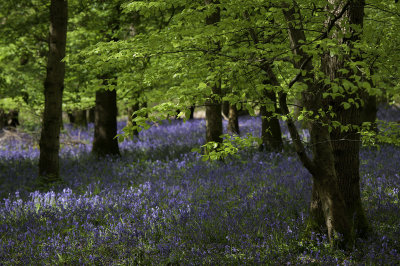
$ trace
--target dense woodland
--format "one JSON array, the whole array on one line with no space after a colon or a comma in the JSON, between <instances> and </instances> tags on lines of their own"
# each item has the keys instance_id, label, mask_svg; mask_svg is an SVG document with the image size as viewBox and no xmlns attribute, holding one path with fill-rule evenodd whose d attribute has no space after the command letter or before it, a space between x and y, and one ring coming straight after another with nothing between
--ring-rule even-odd
<instances>
[{"instance_id":1,"label":"dense woodland","mask_svg":"<svg viewBox=\"0 0 400 266\"><path fill-rule=\"evenodd\" d=\"M400 62L400 5L397 1L369 0L276 0L272 1L250 0L167 0L161 1L105 0L0 0L0 198L0 264L213 264L397 264L400 260L400 163Z\"/></svg>"}]
</instances>

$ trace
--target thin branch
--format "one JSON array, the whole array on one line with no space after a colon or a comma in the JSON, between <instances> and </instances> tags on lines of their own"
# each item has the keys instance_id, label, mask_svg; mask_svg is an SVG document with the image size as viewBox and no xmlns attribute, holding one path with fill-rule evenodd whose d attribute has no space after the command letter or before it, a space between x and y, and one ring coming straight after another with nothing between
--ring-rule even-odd
<instances>
[{"instance_id":1,"label":"thin branch","mask_svg":"<svg viewBox=\"0 0 400 266\"><path fill-rule=\"evenodd\" d=\"M289 112L288 107L286 102L287 94L282 92L279 92L279 102L282 114L286 116L287 118L286 122L295 147L296 152L304 166L309 170L311 174L315 174L315 166L311 159L308 156L305 149L302 141L293 120L292 119L289 115Z\"/></svg>"}]
</instances>

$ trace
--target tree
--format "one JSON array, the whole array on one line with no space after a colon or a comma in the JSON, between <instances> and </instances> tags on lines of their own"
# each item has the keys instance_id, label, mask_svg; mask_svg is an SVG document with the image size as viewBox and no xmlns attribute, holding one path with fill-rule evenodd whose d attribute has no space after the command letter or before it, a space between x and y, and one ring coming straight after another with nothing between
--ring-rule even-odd
<instances>
[{"instance_id":1,"label":"tree","mask_svg":"<svg viewBox=\"0 0 400 266\"><path fill-rule=\"evenodd\" d=\"M368 223L361 203L360 190L359 157L360 144L361 110L362 105L361 100L364 94L362 80L365 80L365 75L356 68L351 66L351 62L360 62L362 59L359 52L354 47L355 43L361 39L363 25L365 0L350 0L342 17L335 22L335 29L331 37L339 45L345 45L349 50L348 52L342 51L335 56L329 55L329 51L325 52L322 61L322 67L324 72L333 83L337 80L343 81L342 86L344 90L341 96L335 97L328 97L328 104L332 107L332 111L336 116L335 120L344 126L349 127L348 131L342 127L334 127L330 133L335 161L335 168L339 187L345 201L347 216L351 222L357 236L366 236L369 230ZM328 23L340 15L339 12L345 5L342 1L334 0L330 0L332 7L329 13L332 14ZM354 86L346 87L345 81L351 82ZM346 102L351 105L346 107ZM348 70L347 74L343 69ZM330 90L330 86L325 90Z\"/></svg>"},{"instance_id":2,"label":"tree","mask_svg":"<svg viewBox=\"0 0 400 266\"><path fill-rule=\"evenodd\" d=\"M87 126L87 110L76 110L69 112L68 115L71 125L72 124L78 127L82 127L86 128Z\"/></svg>"},{"instance_id":3,"label":"tree","mask_svg":"<svg viewBox=\"0 0 400 266\"><path fill-rule=\"evenodd\" d=\"M59 153L60 143L59 138L62 119L62 97L64 86L65 64L62 60L65 58L68 15L68 5L67 0L52 0L50 6L50 20L49 43L49 51L47 67L47 75L44 83L45 105L43 116L43 122L40 141L39 176L39 181L45 184L60 180L59 167Z\"/></svg>"},{"instance_id":4,"label":"tree","mask_svg":"<svg viewBox=\"0 0 400 266\"><path fill-rule=\"evenodd\" d=\"M261 150L266 150L279 152L283 150L283 145L282 134L278 118L275 114L277 113L277 101L275 87L280 85L279 81L274 74L270 64L267 63L268 59L262 55L259 61L262 63L258 66L263 71L265 76L263 80L263 84L271 87L262 89L262 102L265 101L267 102L260 105L260 113L262 121L262 125L261 134L262 143L259 148ZM268 39L260 41L259 35L254 28L249 28L249 34L255 46L259 45L261 41L267 44L270 42ZM249 12L245 12L244 16L249 22L251 19Z\"/></svg>"},{"instance_id":5,"label":"tree","mask_svg":"<svg viewBox=\"0 0 400 266\"><path fill-rule=\"evenodd\" d=\"M221 136L223 132L222 128L221 99L221 80L212 80L210 85L212 93L206 101L206 141L209 142L213 141L216 142L222 142ZM206 25L212 26L220 21L220 8L214 5L219 4L219 1L205 0L205 5L210 5L213 11L210 15L206 17ZM219 49L220 44L216 43L209 44L215 46Z\"/></svg>"},{"instance_id":6,"label":"tree","mask_svg":"<svg viewBox=\"0 0 400 266\"><path fill-rule=\"evenodd\" d=\"M325 53L321 64L323 73L328 76L328 81L323 84L312 75L314 67L311 58L301 46L306 40L301 21L301 14L297 3L284 11L285 17L288 22L288 30L293 53L301 58L295 65L301 71L306 70L305 76L300 72L293 81L291 85L300 80L307 85L307 89L303 93L304 111L309 111L308 116L310 123L311 144L313 148L313 160L309 159L299 138L296 128L290 118L287 120L291 135L295 141L297 153L305 167L309 170L313 177L313 197L311 205L311 217L314 228L323 227L327 229L329 238L334 241L336 231L343 236L342 245L351 245L356 230L357 236L365 236L368 232L368 226L361 203L359 181L359 153L360 137L357 128L360 122L359 106L353 101L354 105L346 107L346 103L356 96L359 92L357 86L354 91L346 90L336 98L331 96L333 82L349 82L351 74L355 81L361 74L350 67L350 56L344 55L347 47L351 51L353 43L359 39L360 33L356 26L362 28L364 0L358 1L331 1L327 8L329 16L325 24L325 32L318 39L330 38L331 44L339 47L338 54ZM280 103L285 115L289 114L284 94L282 93ZM336 117L341 126L351 129L346 131L341 127L334 128L331 117ZM351 73L350 75L344 76L340 73ZM331 32L334 27L338 31ZM329 115L332 110L334 115ZM343 79L338 79L339 75ZM342 88L347 88L342 84Z\"/></svg>"},{"instance_id":7,"label":"tree","mask_svg":"<svg viewBox=\"0 0 400 266\"><path fill-rule=\"evenodd\" d=\"M97 91L96 94L95 121L95 127L92 152L97 156L114 155L120 155L118 144L118 140L115 138L117 134L117 120L116 89L108 90L103 88ZM104 79L104 85L107 86L108 79Z\"/></svg>"},{"instance_id":8,"label":"tree","mask_svg":"<svg viewBox=\"0 0 400 266\"><path fill-rule=\"evenodd\" d=\"M120 155L118 144L118 140L115 138L117 134L117 94L115 86L115 80L113 85L110 81L115 73L109 72L102 75L100 78L104 86L96 91L95 102L95 118L94 122L95 126L92 153L97 156L114 155ZM118 41L118 39L115 35L120 27L119 23L120 7L118 4L117 6L113 6L116 12L111 14L111 19L108 26L111 30L111 34L108 34L107 41Z\"/></svg>"},{"instance_id":9,"label":"tree","mask_svg":"<svg viewBox=\"0 0 400 266\"><path fill-rule=\"evenodd\" d=\"M276 92L273 90L267 91L266 89L263 94L265 95L264 100L268 101L268 104L260 106L260 113L262 121L262 125L261 134L262 143L259 149L262 150L272 151L279 152L283 150L283 145L282 134L278 118L276 115L277 111L277 103ZM269 78L269 81L264 82L274 86L279 86L279 83L274 74L272 74L272 70L264 66L265 70L267 70L266 74Z\"/></svg>"},{"instance_id":10,"label":"tree","mask_svg":"<svg viewBox=\"0 0 400 266\"><path fill-rule=\"evenodd\" d=\"M231 104L229 105L228 124L228 129L227 127L228 132L232 133L233 134L240 135L240 132L238 120L238 112L235 104Z\"/></svg>"}]
</instances>

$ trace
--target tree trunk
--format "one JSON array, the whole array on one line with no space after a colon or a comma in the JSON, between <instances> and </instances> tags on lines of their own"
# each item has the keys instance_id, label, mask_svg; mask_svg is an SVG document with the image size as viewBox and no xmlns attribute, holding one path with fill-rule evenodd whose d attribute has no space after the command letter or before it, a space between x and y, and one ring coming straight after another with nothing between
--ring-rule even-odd
<instances>
[{"instance_id":1,"label":"tree trunk","mask_svg":"<svg viewBox=\"0 0 400 266\"><path fill-rule=\"evenodd\" d=\"M266 105L261 105L260 109L260 113L262 120L262 126L261 135L262 143L259 148L260 151L264 150L280 152L283 148L283 144L282 135L278 118L274 115L277 111L277 105L276 92L273 90L265 90L263 93L263 97L262 101L268 102L268 109ZM272 67L268 62L267 58L262 58L260 67L265 73L265 80L262 82L265 84L269 84L273 86L280 86L279 82L274 73ZM259 44L259 39L257 34L254 29L250 29L249 33L255 44ZM249 19L249 14L245 13L246 19ZM273 108L270 108L272 104Z\"/></svg>"},{"instance_id":2,"label":"tree trunk","mask_svg":"<svg viewBox=\"0 0 400 266\"><path fill-rule=\"evenodd\" d=\"M260 106L260 114L262 118L262 130L261 135L262 143L260 147L260 150L280 152L283 148L283 143L281 130L279 122L277 118L273 116L273 112L267 111L266 106Z\"/></svg>"},{"instance_id":3,"label":"tree trunk","mask_svg":"<svg viewBox=\"0 0 400 266\"><path fill-rule=\"evenodd\" d=\"M19 115L19 111L13 109L6 112L2 109L0 109L0 129L4 128L5 127L10 127L15 128L19 125L19 121L18 117Z\"/></svg>"},{"instance_id":4,"label":"tree trunk","mask_svg":"<svg viewBox=\"0 0 400 266\"><path fill-rule=\"evenodd\" d=\"M341 103L348 102L351 98L356 99L364 94L358 89L354 91L345 90L342 96L334 98L328 98L328 104L333 107L333 111L336 115L336 120L345 126L350 125L350 130L344 130L340 127L333 128L331 134L331 138L335 161L335 167L339 186L346 204L346 213L350 221L352 221L356 235L360 237L365 237L370 229L362 206L360 194L359 154L360 146L360 135L354 126L361 126L361 108L353 104L346 110ZM352 69L347 66L345 61L337 56L331 56L328 50L322 59L322 67L325 73L332 81L335 79L346 79L355 83L351 76L356 75L361 76L361 73L355 73ZM351 25L356 25L362 28L363 24L365 0L352 0L343 16ZM353 29L347 29L343 27L343 22L341 19L336 22L340 32L351 31L351 37L339 39L336 35L336 31L332 37L336 39L340 45L345 44L353 49L353 42L360 40L360 33ZM343 2L338 0L330 0L336 7L343 6ZM353 61L362 60L359 55L351 55ZM339 70L347 68L350 72L346 74L342 74Z\"/></svg>"},{"instance_id":5,"label":"tree trunk","mask_svg":"<svg viewBox=\"0 0 400 266\"><path fill-rule=\"evenodd\" d=\"M265 95L264 99L268 101L271 106L272 103L274 111L270 111L264 104L260 108L260 113L262 120L262 131L261 133L262 143L259 150L262 150L280 152L283 148L282 134L278 118L274 115L277 111L277 102L276 95L274 91L265 91L264 94ZM275 76L270 68L264 67L267 72L269 79L267 82L275 86L279 83Z\"/></svg>"},{"instance_id":6,"label":"tree trunk","mask_svg":"<svg viewBox=\"0 0 400 266\"><path fill-rule=\"evenodd\" d=\"M223 133L222 119L221 108L221 103L212 96L206 101L206 142L214 141L215 142L222 142L221 136ZM219 96L221 91L219 84L215 84L212 88L213 95Z\"/></svg>"},{"instance_id":7,"label":"tree trunk","mask_svg":"<svg viewBox=\"0 0 400 266\"><path fill-rule=\"evenodd\" d=\"M69 119L71 124L78 127L82 127L86 128L87 126L87 110L76 110L69 113L68 114Z\"/></svg>"},{"instance_id":8,"label":"tree trunk","mask_svg":"<svg viewBox=\"0 0 400 266\"><path fill-rule=\"evenodd\" d=\"M238 114L237 109L235 104L230 104L229 107L229 117L227 131L231 133L232 134L240 135L239 125L238 118Z\"/></svg>"},{"instance_id":9,"label":"tree trunk","mask_svg":"<svg viewBox=\"0 0 400 266\"><path fill-rule=\"evenodd\" d=\"M221 80L217 81L214 81L214 85L210 85L212 90L212 95L210 95L206 101L206 142L214 141L215 142L222 142L221 136L223 133L222 120L221 107L221 103L219 98L221 97ZM212 25L220 21L220 10L217 6L213 13L206 17L206 25ZM211 0L205 0L205 4L209 5L212 4L219 4L219 1ZM209 45L220 47L220 44L218 43L213 43Z\"/></svg>"},{"instance_id":10,"label":"tree trunk","mask_svg":"<svg viewBox=\"0 0 400 266\"><path fill-rule=\"evenodd\" d=\"M191 106L190 109L190 115L189 119L194 119L194 116L195 106Z\"/></svg>"},{"instance_id":11,"label":"tree trunk","mask_svg":"<svg viewBox=\"0 0 400 266\"><path fill-rule=\"evenodd\" d=\"M313 197L310 208L310 214L311 224L318 228L322 227L327 229L329 238L332 243L335 241L335 231L344 237L340 242L341 246L349 248L353 242L353 226L351 217L349 215L349 205L346 203L350 195L345 191L350 190L359 184L357 179L349 178L357 184L352 183L352 187L349 190L348 183L342 181L343 177L338 170L338 164L336 150L333 146L337 144L331 140L331 136L326 125L329 124L328 116L321 116L318 118L311 116L307 117L311 120L310 127L310 142L313 154L313 160L309 159L300 138L296 128L290 117L287 121L291 135L294 141L296 151L305 167L309 170L313 177ZM307 86L307 90L302 93L303 102L306 110L313 111L313 114L318 114L320 108L326 108L322 101L322 93L329 89L325 86L321 88L318 81L314 81L313 71L314 67L310 56L302 50L301 44L306 42L300 19L301 17L296 1L293 6L283 12L288 23L289 38L293 53L302 59L294 63L295 67L303 71L307 71L305 77L297 76L297 80L304 82ZM289 113L286 102L280 99L280 104L285 115ZM358 160L358 154L351 153L351 162L348 167L354 167L354 162ZM336 3L336 10L342 11L340 7ZM327 26L332 27L328 18ZM356 193L355 198L360 197Z\"/></svg>"},{"instance_id":12,"label":"tree trunk","mask_svg":"<svg viewBox=\"0 0 400 266\"><path fill-rule=\"evenodd\" d=\"M94 123L95 121L95 107L93 107L89 109L88 112L87 116L89 124L90 123Z\"/></svg>"},{"instance_id":13,"label":"tree trunk","mask_svg":"<svg viewBox=\"0 0 400 266\"><path fill-rule=\"evenodd\" d=\"M61 179L59 173L59 152L60 144L59 139L60 129L62 122L62 97L64 86L65 64L62 60L65 56L67 28L68 14L68 5L67 0L51 0L50 7L49 53L48 57L46 78L44 83L45 105L43 116L43 122L40 141L39 176L39 182L46 185L54 181L58 181Z\"/></svg>"},{"instance_id":14,"label":"tree trunk","mask_svg":"<svg viewBox=\"0 0 400 266\"><path fill-rule=\"evenodd\" d=\"M118 144L118 141L115 137L117 133L117 109L116 90L111 90L101 89L96 92L95 120L95 127L92 153L99 157L110 155L120 155ZM105 80L105 86L108 82Z\"/></svg>"},{"instance_id":15,"label":"tree trunk","mask_svg":"<svg viewBox=\"0 0 400 266\"><path fill-rule=\"evenodd\" d=\"M6 121L7 121L5 112L4 110L0 108L0 130L4 128L6 125Z\"/></svg>"},{"instance_id":16,"label":"tree trunk","mask_svg":"<svg viewBox=\"0 0 400 266\"><path fill-rule=\"evenodd\" d=\"M75 124L78 126L86 128L87 126L87 110L78 110L74 112L75 114Z\"/></svg>"}]
</instances>

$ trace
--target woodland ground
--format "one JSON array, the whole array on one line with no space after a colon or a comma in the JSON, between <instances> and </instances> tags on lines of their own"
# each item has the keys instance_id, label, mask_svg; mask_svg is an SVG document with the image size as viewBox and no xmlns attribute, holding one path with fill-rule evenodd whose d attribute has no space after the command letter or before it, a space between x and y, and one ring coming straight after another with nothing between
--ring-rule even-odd
<instances>
[{"instance_id":1,"label":"woodland ground","mask_svg":"<svg viewBox=\"0 0 400 266\"><path fill-rule=\"evenodd\" d=\"M262 153L255 148L240 152L239 157L231 157L222 162L205 162L190 149L204 144L205 120L198 119L184 123L179 121L168 122L141 133L138 138L120 143L122 157L97 160L90 155L93 126L85 130L66 125L62 134L61 173L65 183L44 194L32 190L38 171L37 167L39 153L35 136L19 133L3 132L0 147L0 265L64 264L69 265L180 264L187 265L210 264L340 264L344 265L363 264L400 264L400 149L389 145L383 145L379 148L363 148L361 152L361 176L362 198L373 232L368 240L358 239L353 251L348 253L330 247L325 236L313 234L310 238L304 234L307 219L311 188L310 176L289 148L283 153ZM257 117L241 117L240 124L242 134L260 135L261 120ZM381 109L379 115L381 119L398 120L399 112ZM120 130L125 123L119 122ZM291 141L286 132L286 141Z\"/></svg>"}]
</instances>

